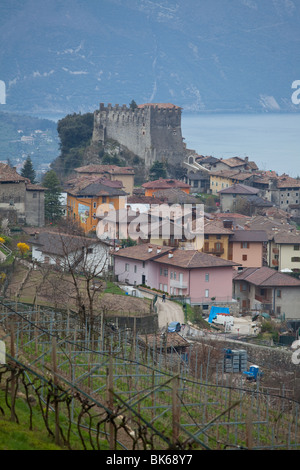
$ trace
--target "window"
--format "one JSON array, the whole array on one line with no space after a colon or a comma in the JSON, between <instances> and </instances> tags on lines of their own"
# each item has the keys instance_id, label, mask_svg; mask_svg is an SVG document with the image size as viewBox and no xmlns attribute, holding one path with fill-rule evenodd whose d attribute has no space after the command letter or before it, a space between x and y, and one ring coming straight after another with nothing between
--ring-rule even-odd
<instances>
[{"instance_id":1,"label":"window","mask_svg":"<svg viewBox=\"0 0 300 470\"><path fill-rule=\"evenodd\" d=\"M164 276L167 277L168 277L168 269L164 269Z\"/></svg>"},{"instance_id":2,"label":"window","mask_svg":"<svg viewBox=\"0 0 300 470\"><path fill-rule=\"evenodd\" d=\"M276 294L277 298L281 298L281 291L279 288L276 292Z\"/></svg>"},{"instance_id":3,"label":"window","mask_svg":"<svg viewBox=\"0 0 300 470\"><path fill-rule=\"evenodd\" d=\"M170 279L173 279L173 272L171 272L170 275Z\"/></svg>"},{"instance_id":4,"label":"window","mask_svg":"<svg viewBox=\"0 0 300 470\"><path fill-rule=\"evenodd\" d=\"M160 273L161 277L163 273L163 270L161 266L160 268Z\"/></svg>"},{"instance_id":5,"label":"window","mask_svg":"<svg viewBox=\"0 0 300 470\"><path fill-rule=\"evenodd\" d=\"M125 265L125 271L128 272L129 272L129 265L127 262Z\"/></svg>"},{"instance_id":6,"label":"window","mask_svg":"<svg viewBox=\"0 0 300 470\"><path fill-rule=\"evenodd\" d=\"M292 257L291 260L291 262L300 262L300 257Z\"/></svg>"},{"instance_id":7,"label":"window","mask_svg":"<svg viewBox=\"0 0 300 470\"><path fill-rule=\"evenodd\" d=\"M209 296L209 289L206 289L205 292L205 298L208 298Z\"/></svg>"},{"instance_id":8,"label":"window","mask_svg":"<svg viewBox=\"0 0 300 470\"><path fill-rule=\"evenodd\" d=\"M243 255L242 258L243 261L247 261L247 255Z\"/></svg>"},{"instance_id":9,"label":"window","mask_svg":"<svg viewBox=\"0 0 300 470\"><path fill-rule=\"evenodd\" d=\"M93 248L88 248L87 250L87 254L92 254L93 252Z\"/></svg>"},{"instance_id":10,"label":"window","mask_svg":"<svg viewBox=\"0 0 300 470\"><path fill-rule=\"evenodd\" d=\"M97 205L97 203L95 202L93 202L93 208L96 209Z\"/></svg>"},{"instance_id":11,"label":"window","mask_svg":"<svg viewBox=\"0 0 300 470\"><path fill-rule=\"evenodd\" d=\"M281 307L279 306L277 306L276 311L277 314L281 314Z\"/></svg>"},{"instance_id":12,"label":"window","mask_svg":"<svg viewBox=\"0 0 300 470\"><path fill-rule=\"evenodd\" d=\"M137 273L137 265L134 265L134 273Z\"/></svg>"},{"instance_id":13,"label":"window","mask_svg":"<svg viewBox=\"0 0 300 470\"><path fill-rule=\"evenodd\" d=\"M177 275L175 271L174 274L174 280L176 280Z\"/></svg>"},{"instance_id":14,"label":"window","mask_svg":"<svg viewBox=\"0 0 300 470\"><path fill-rule=\"evenodd\" d=\"M144 269L145 267L145 261L143 261L142 266Z\"/></svg>"},{"instance_id":15,"label":"window","mask_svg":"<svg viewBox=\"0 0 300 470\"><path fill-rule=\"evenodd\" d=\"M299 251L300 249L300 245L294 245L294 251Z\"/></svg>"},{"instance_id":16,"label":"window","mask_svg":"<svg viewBox=\"0 0 300 470\"><path fill-rule=\"evenodd\" d=\"M107 201L107 196L102 196L102 203L106 203Z\"/></svg>"},{"instance_id":17,"label":"window","mask_svg":"<svg viewBox=\"0 0 300 470\"><path fill-rule=\"evenodd\" d=\"M241 248L246 249L248 249L250 245L249 246L249 242L242 242L241 244Z\"/></svg>"},{"instance_id":18,"label":"window","mask_svg":"<svg viewBox=\"0 0 300 470\"><path fill-rule=\"evenodd\" d=\"M33 192L33 198L37 198L37 193L35 192Z\"/></svg>"},{"instance_id":19,"label":"window","mask_svg":"<svg viewBox=\"0 0 300 470\"><path fill-rule=\"evenodd\" d=\"M209 273L206 273L205 276L205 282L209 282Z\"/></svg>"}]
</instances>

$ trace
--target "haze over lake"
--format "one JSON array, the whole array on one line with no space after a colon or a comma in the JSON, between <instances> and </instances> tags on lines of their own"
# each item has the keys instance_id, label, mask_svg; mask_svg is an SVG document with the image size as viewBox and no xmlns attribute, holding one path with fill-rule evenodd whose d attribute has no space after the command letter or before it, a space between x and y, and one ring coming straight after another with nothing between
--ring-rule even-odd
<instances>
[{"instance_id":1,"label":"haze over lake","mask_svg":"<svg viewBox=\"0 0 300 470\"><path fill-rule=\"evenodd\" d=\"M280 174L286 173L294 177L300 175L300 114L196 114L185 114L183 109L182 118L182 134L188 149L194 149L199 155L209 155L219 158L227 158L238 156L243 158L247 156L257 164L259 169L276 171Z\"/></svg>"}]
</instances>

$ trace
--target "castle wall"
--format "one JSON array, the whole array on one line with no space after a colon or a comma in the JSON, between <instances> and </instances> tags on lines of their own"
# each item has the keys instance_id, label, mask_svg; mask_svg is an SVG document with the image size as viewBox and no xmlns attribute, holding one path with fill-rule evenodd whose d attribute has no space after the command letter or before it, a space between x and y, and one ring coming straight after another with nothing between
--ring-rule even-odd
<instances>
[{"instance_id":1,"label":"castle wall","mask_svg":"<svg viewBox=\"0 0 300 470\"><path fill-rule=\"evenodd\" d=\"M181 126L181 109L175 106L169 107L150 105L145 105L132 110L124 105L121 108L119 105L111 106L110 104L106 107L101 102L99 110L95 111L94 116L94 121L93 142L104 142L108 139L114 139L144 160L146 165L150 167L155 160L166 160L170 163L176 164L183 161L184 155L184 147L182 139Z\"/></svg>"}]
</instances>

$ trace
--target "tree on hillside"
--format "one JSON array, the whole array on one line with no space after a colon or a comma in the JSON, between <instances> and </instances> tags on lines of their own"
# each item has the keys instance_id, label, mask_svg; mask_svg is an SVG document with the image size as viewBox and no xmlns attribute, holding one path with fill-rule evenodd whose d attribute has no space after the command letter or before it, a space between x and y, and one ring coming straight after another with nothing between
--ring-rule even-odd
<instances>
[{"instance_id":1,"label":"tree on hillside","mask_svg":"<svg viewBox=\"0 0 300 470\"><path fill-rule=\"evenodd\" d=\"M167 177L167 173L165 165L163 162L155 161L151 167L149 172L150 180L154 181L160 178L165 178Z\"/></svg>"},{"instance_id":2,"label":"tree on hillside","mask_svg":"<svg viewBox=\"0 0 300 470\"><path fill-rule=\"evenodd\" d=\"M22 176L29 179L32 184L33 184L37 181L35 181L36 177L36 173L33 166L30 156L28 156L21 171L21 176Z\"/></svg>"},{"instance_id":3,"label":"tree on hillside","mask_svg":"<svg viewBox=\"0 0 300 470\"><path fill-rule=\"evenodd\" d=\"M61 200L60 201L61 195L61 189L59 180L54 170L49 170L45 175L42 182L43 186L46 188L45 195L45 219L49 222L56 222L61 218L63 214L63 210Z\"/></svg>"},{"instance_id":4,"label":"tree on hillside","mask_svg":"<svg viewBox=\"0 0 300 470\"><path fill-rule=\"evenodd\" d=\"M58 169L62 176L67 175L73 169L81 165L85 149L90 144L93 131L94 117L93 113L79 114L74 113L58 121L57 129L60 142L61 155L55 160L51 166L54 169Z\"/></svg>"}]
</instances>

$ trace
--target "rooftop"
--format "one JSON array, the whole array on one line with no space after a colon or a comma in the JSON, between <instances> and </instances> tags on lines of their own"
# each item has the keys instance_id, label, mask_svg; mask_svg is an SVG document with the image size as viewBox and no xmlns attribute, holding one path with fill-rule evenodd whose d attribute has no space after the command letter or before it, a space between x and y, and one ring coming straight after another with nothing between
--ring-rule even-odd
<instances>
[{"instance_id":1,"label":"rooftop","mask_svg":"<svg viewBox=\"0 0 300 470\"><path fill-rule=\"evenodd\" d=\"M228 267L239 266L239 264L232 261L230 261L208 254L201 252L197 250L183 250L177 249L171 254L174 255L170 257L169 254L165 254L155 261L161 263L169 265L188 269L216 267Z\"/></svg>"},{"instance_id":2,"label":"rooftop","mask_svg":"<svg viewBox=\"0 0 300 470\"><path fill-rule=\"evenodd\" d=\"M22 176L17 173L16 169L11 167L7 164L3 163L0 162L0 182L21 182L21 181L25 182L30 183L29 179Z\"/></svg>"},{"instance_id":3,"label":"rooftop","mask_svg":"<svg viewBox=\"0 0 300 470\"><path fill-rule=\"evenodd\" d=\"M143 184L142 187L146 188L147 189L156 189L160 190L161 189L180 188L184 188L189 189L191 186L188 184L178 180L174 179L164 179L160 178L159 180L151 181Z\"/></svg>"},{"instance_id":4,"label":"rooftop","mask_svg":"<svg viewBox=\"0 0 300 470\"><path fill-rule=\"evenodd\" d=\"M259 189L255 188L242 184L235 184L227 188L223 189L218 192L220 194L232 194L251 195L257 195L255 194L259 193Z\"/></svg>"},{"instance_id":5,"label":"rooftop","mask_svg":"<svg viewBox=\"0 0 300 470\"><path fill-rule=\"evenodd\" d=\"M28 239L29 244L34 245L41 248L39 250L52 255L66 256L77 251L81 253L82 247L86 247L96 243L101 243L99 240L85 237L83 236L76 236L68 234L51 231L43 231L39 232L37 230L34 236L33 234L29 240Z\"/></svg>"},{"instance_id":6,"label":"rooftop","mask_svg":"<svg viewBox=\"0 0 300 470\"><path fill-rule=\"evenodd\" d=\"M75 169L74 171L77 173L83 173L102 174L109 173L107 174L130 175L134 175L134 168L130 167L122 167L114 165L105 165L92 164L84 166Z\"/></svg>"},{"instance_id":7,"label":"rooftop","mask_svg":"<svg viewBox=\"0 0 300 470\"><path fill-rule=\"evenodd\" d=\"M286 274L281 273L272 269L268 267L262 267L258 268L247 268L242 271L237 273L234 277L234 281L243 281L248 282L257 286L266 287L300 287L300 280Z\"/></svg>"},{"instance_id":8,"label":"rooftop","mask_svg":"<svg viewBox=\"0 0 300 470\"><path fill-rule=\"evenodd\" d=\"M243 241L252 242L267 242L268 238L267 233L263 230L236 230L231 238L232 243L233 242L245 242Z\"/></svg>"}]
</instances>

